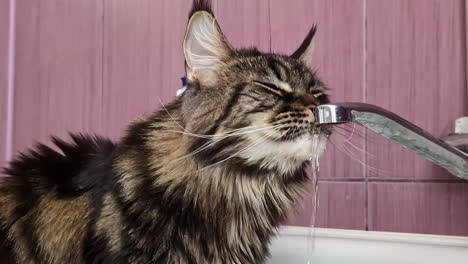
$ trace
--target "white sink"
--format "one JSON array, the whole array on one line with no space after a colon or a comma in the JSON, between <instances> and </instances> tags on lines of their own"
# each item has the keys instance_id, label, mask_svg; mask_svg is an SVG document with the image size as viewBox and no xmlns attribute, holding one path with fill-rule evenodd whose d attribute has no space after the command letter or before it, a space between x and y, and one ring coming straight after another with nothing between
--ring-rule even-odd
<instances>
[{"instance_id":1,"label":"white sink","mask_svg":"<svg viewBox=\"0 0 468 264\"><path fill-rule=\"evenodd\" d=\"M326 229L316 228L315 233L315 245L310 258L310 264L391 264L397 263L408 264L430 264L434 263L455 264L468 264L468 237L424 235L414 234L379 232ZM282 227L280 231L278 238L272 242L270 264L307 264L309 259L308 248L311 244L308 240L310 229L301 227Z\"/></svg>"}]
</instances>

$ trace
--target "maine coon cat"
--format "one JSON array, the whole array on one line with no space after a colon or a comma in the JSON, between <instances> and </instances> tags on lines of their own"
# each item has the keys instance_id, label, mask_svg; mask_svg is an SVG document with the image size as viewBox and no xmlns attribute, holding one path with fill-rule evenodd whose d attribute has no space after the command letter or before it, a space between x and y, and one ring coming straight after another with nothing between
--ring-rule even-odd
<instances>
[{"instance_id":1,"label":"maine coon cat","mask_svg":"<svg viewBox=\"0 0 468 264\"><path fill-rule=\"evenodd\" d=\"M220 263L254 264L265 263L269 253L269 242L275 234L276 229L293 210L296 202L306 190L308 179L304 172L311 151L322 152L329 129L315 127L313 110L317 105L329 102L322 84L306 65L311 55L312 41L316 28L312 27L300 47L290 56L266 53L253 49L234 49L227 41L214 17L208 1L195 1L189 17L183 48L190 80L186 91L161 110L134 122L120 142L114 143L102 137L74 134L71 143L54 137L55 150L41 143L28 153L19 154L3 172L7 176L0 184L0 263L142 263L188 264L193 263ZM313 149L314 140L319 140L319 147Z\"/></svg>"}]
</instances>

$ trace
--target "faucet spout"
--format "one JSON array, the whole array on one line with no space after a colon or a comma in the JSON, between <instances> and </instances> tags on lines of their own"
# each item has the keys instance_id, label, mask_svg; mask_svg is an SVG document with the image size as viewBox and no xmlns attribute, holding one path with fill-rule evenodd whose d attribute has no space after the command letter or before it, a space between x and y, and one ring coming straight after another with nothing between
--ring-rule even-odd
<instances>
[{"instance_id":1,"label":"faucet spout","mask_svg":"<svg viewBox=\"0 0 468 264\"><path fill-rule=\"evenodd\" d=\"M461 178L468 180L468 155L440 139L433 136L410 122L395 114L382 108L373 105L362 103L339 103L318 106L315 111L317 125L328 124L337 124L349 122L357 123L397 143L423 157L444 168L454 175Z\"/></svg>"}]
</instances>

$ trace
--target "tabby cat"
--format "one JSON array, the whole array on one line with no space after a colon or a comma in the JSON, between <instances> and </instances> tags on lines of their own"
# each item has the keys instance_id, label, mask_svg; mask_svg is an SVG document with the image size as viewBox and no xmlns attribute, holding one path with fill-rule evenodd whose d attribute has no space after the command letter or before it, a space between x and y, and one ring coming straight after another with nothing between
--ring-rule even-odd
<instances>
[{"instance_id":1,"label":"tabby cat","mask_svg":"<svg viewBox=\"0 0 468 264\"><path fill-rule=\"evenodd\" d=\"M307 67L311 54L312 40L317 28L312 28L299 48L289 56L261 52L256 49L233 49L225 38L211 10L209 0L195 0L190 14L183 45L189 82L186 91L161 110L134 122L120 142L114 143L102 137L73 134L70 143L53 137L54 148L40 144L27 153L19 154L4 171L5 177L0 186L0 263L55 263L59 264L86 263L162 263L167 264L212 263L258 264L267 262L269 243L278 228L307 189L309 179L304 172L311 151L319 152L323 150L329 130L314 126L313 110L317 105L329 102L323 85Z\"/></svg>"}]
</instances>

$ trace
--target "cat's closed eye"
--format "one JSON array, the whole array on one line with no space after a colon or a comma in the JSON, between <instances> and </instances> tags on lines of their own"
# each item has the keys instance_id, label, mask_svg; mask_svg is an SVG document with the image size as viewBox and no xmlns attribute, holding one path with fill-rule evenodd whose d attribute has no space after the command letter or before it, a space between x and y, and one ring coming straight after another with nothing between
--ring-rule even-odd
<instances>
[{"instance_id":1,"label":"cat's closed eye","mask_svg":"<svg viewBox=\"0 0 468 264\"><path fill-rule=\"evenodd\" d=\"M260 81L254 81L253 83L258 85L273 93L278 96L287 100L292 100L293 96L293 94L289 91L287 91L283 89L272 83Z\"/></svg>"}]
</instances>

